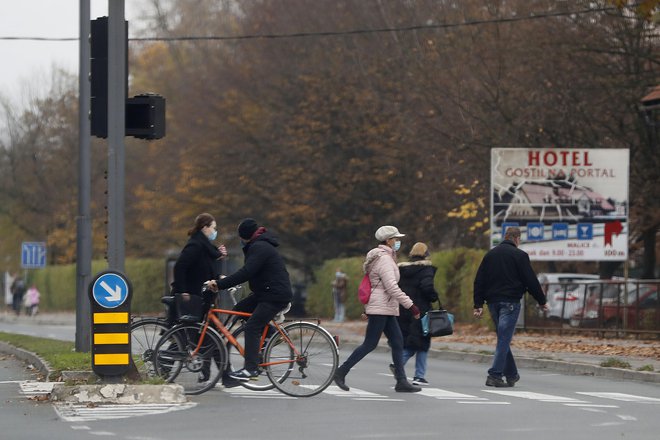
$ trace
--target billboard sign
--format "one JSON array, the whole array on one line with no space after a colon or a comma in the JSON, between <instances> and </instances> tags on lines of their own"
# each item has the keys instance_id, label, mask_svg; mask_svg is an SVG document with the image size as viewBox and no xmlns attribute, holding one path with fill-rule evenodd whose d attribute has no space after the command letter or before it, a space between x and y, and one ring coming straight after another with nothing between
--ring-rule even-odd
<instances>
[{"instance_id":1,"label":"billboard sign","mask_svg":"<svg viewBox=\"0 0 660 440\"><path fill-rule=\"evenodd\" d=\"M532 260L564 260L617 261L626 260L628 255L628 197L629 149L564 149L496 148L491 150L491 245L497 245L502 239L504 230L510 226L519 226L522 232L520 248L526 251Z\"/></svg>"}]
</instances>

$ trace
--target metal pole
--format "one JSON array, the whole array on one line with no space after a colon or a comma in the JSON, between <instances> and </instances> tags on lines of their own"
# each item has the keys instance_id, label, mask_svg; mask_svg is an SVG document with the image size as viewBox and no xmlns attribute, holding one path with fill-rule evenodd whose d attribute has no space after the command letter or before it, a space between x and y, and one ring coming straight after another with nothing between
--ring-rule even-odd
<instances>
[{"instance_id":1,"label":"metal pole","mask_svg":"<svg viewBox=\"0 0 660 440\"><path fill-rule=\"evenodd\" d=\"M108 97L108 261L110 269L124 272L124 257L125 253L124 228L125 154L124 150L126 87L126 29L124 0L108 0Z\"/></svg>"},{"instance_id":2,"label":"metal pole","mask_svg":"<svg viewBox=\"0 0 660 440\"><path fill-rule=\"evenodd\" d=\"M90 104L90 84L89 80L90 64L90 0L80 0L79 5L80 20L79 35L79 163L78 190L77 245L76 278L76 321L75 348L77 352L90 352L90 308L87 291L91 275L92 242L91 237L90 194L91 181L90 124L89 116Z\"/></svg>"}]
</instances>

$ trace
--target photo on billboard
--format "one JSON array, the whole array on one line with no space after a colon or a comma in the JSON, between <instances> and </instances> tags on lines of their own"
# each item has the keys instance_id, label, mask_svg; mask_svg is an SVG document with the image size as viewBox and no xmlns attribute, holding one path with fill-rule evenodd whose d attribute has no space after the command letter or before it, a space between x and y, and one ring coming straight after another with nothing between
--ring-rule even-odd
<instances>
[{"instance_id":1,"label":"photo on billboard","mask_svg":"<svg viewBox=\"0 0 660 440\"><path fill-rule=\"evenodd\" d=\"M522 232L520 248L526 251L532 260L559 260L620 261L628 258L628 199L629 149L565 149L493 148L491 154L491 245L495 246L501 241L507 227L518 226Z\"/></svg>"}]
</instances>

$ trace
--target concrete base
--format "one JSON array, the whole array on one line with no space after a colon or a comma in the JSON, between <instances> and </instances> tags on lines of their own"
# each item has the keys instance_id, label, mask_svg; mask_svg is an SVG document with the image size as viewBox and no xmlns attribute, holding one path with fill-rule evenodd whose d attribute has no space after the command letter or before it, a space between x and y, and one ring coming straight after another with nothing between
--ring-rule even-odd
<instances>
[{"instance_id":1,"label":"concrete base","mask_svg":"<svg viewBox=\"0 0 660 440\"><path fill-rule=\"evenodd\" d=\"M139 385L117 384L91 385L79 385L69 386L62 384L55 384L50 396L52 402L108 404L129 404L186 403L187 399L182 386L174 384L160 385Z\"/></svg>"}]
</instances>

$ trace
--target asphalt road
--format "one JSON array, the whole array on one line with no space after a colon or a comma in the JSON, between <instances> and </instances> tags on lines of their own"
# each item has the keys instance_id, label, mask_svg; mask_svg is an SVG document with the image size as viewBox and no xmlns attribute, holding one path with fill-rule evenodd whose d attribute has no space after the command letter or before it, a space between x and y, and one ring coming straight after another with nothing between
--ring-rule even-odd
<instances>
[{"instance_id":1,"label":"asphalt road","mask_svg":"<svg viewBox=\"0 0 660 440\"><path fill-rule=\"evenodd\" d=\"M394 381L388 370L389 354L373 352L346 377L351 392L344 392L333 386L317 397L297 400L274 391L257 393L240 388L216 389L200 396L191 396L190 404L183 406L78 407L72 406L53 407L50 403L37 403L20 396L20 385L14 381L17 375L28 374L24 369L9 375L12 379L0 385L3 406L0 412L0 426L9 426L13 435L4 438L50 439L55 438L88 439L100 436L134 440L179 440L183 438L256 439L384 439L431 438L474 439L481 438L555 440L560 436L569 439L601 440L616 439L656 440L660 431L660 386L647 383L627 382L583 376L570 376L526 369L521 371L522 378L515 388L496 389L484 386L486 365L430 359L427 377L431 384L420 393L404 394L393 391ZM16 365L8 367L6 359L0 362L0 371L6 373L17 369ZM341 350L340 359L345 359L350 351Z\"/></svg>"}]
</instances>

